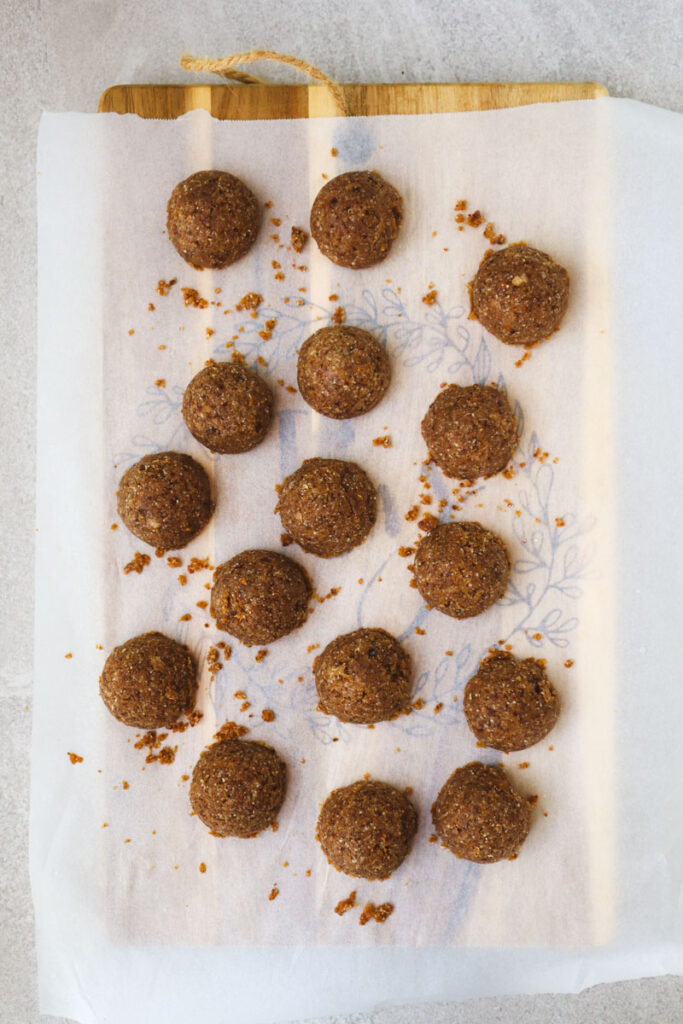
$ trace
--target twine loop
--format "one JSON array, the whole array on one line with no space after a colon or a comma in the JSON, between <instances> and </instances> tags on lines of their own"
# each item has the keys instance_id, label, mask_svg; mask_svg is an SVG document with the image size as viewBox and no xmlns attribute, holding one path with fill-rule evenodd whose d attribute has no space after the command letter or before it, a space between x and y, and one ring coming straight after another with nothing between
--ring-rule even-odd
<instances>
[{"instance_id":1,"label":"twine loop","mask_svg":"<svg viewBox=\"0 0 683 1024\"><path fill-rule=\"evenodd\" d=\"M225 79L247 85L256 84L265 84L263 79L240 70L238 66L264 60L271 60L293 67L324 85L331 94L340 113L346 117L350 112L341 86L326 75L321 70L300 58L283 54L270 50L253 50L247 52L230 55L223 58L194 57L186 53L181 56L180 63L185 70L196 72L208 72L217 74Z\"/></svg>"}]
</instances>

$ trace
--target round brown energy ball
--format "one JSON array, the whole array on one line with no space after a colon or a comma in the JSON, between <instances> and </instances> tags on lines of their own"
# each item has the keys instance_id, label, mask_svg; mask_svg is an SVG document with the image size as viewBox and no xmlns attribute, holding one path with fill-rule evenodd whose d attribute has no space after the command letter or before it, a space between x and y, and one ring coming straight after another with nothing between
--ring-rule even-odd
<instances>
[{"instance_id":1,"label":"round brown energy ball","mask_svg":"<svg viewBox=\"0 0 683 1024\"><path fill-rule=\"evenodd\" d=\"M399 231L403 217L403 202L399 193L376 172L372 171L346 172L328 181L319 191L312 206L310 222L311 233L322 253L335 264L354 269L366 268L378 263L386 258Z\"/></svg>"},{"instance_id":2,"label":"round brown energy ball","mask_svg":"<svg viewBox=\"0 0 683 1024\"><path fill-rule=\"evenodd\" d=\"M245 255L255 241L261 221L260 204L249 188L238 178L227 172L211 170L197 172L175 186L167 205L167 229L170 240L182 258L194 267L217 269L227 267Z\"/></svg>"},{"instance_id":3,"label":"round brown energy ball","mask_svg":"<svg viewBox=\"0 0 683 1024\"><path fill-rule=\"evenodd\" d=\"M424 537L418 545L414 563L414 577L419 592L427 603L445 614L461 619L481 614L504 595L509 580L510 564L506 548L501 539L475 522L454 522L439 525Z\"/></svg>"},{"instance_id":4,"label":"round brown energy ball","mask_svg":"<svg viewBox=\"0 0 683 1024\"><path fill-rule=\"evenodd\" d=\"M213 510L209 477L201 465L188 455L176 452L162 452L144 456L124 473L117 492L118 512L127 528L138 538L151 546L165 551L184 547L201 532L211 517Z\"/></svg>"},{"instance_id":5,"label":"round brown energy ball","mask_svg":"<svg viewBox=\"0 0 683 1024\"><path fill-rule=\"evenodd\" d=\"M153 729L172 726L182 715L194 706L197 687L197 669L192 655L186 646L159 632L150 632L132 638L113 649L106 660L99 684L101 697L111 714L126 725L143 729Z\"/></svg>"},{"instance_id":6,"label":"round brown energy ball","mask_svg":"<svg viewBox=\"0 0 683 1024\"><path fill-rule=\"evenodd\" d=\"M390 379L390 366L388 357L382 345L367 331L351 326L342 325L323 327L305 341L298 354L298 387L303 398L312 408L323 415L337 419L345 419L362 415L376 406L387 390Z\"/></svg>"},{"instance_id":7,"label":"round brown energy ball","mask_svg":"<svg viewBox=\"0 0 683 1024\"><path fill-rule=\"evenodd\" d=\"M195 438L212 452L235 454L248 451L260 443L266 435L272 419L273 403L273 392L262 379L245 366L230 362L207 365L195 375L186 388L183 399L182 412L186 425Z\"/></svg>"},{"instance_id":8,"label":"round brown energy ball","mask_svg":"<svg viewBox=\"0 0 683 1024\"><path fill-rule=\"evenodd\" d=\"M215 617L217 627L229 633L247 645L271 643L302 625L308 615L308 603L312 594L311 585L303 569L293 560L277 552L250 548L218 566L214 574L214 584L211 594L211 614Z\"/></svg>"},{"instance_id":9,"label":"round brown energy ball","mask_svg":"<svg viewBox=\"0 0 683 1024\"><path fill-rule=\"evenodd\" d=\"M563 267L555 263L549 255L524 244L515 244L496 252L482 262L471 285L471 298L472 312L487 330L507 344L533 345L547 338L559 327L568 304L569 288L569 275Z\"/></svg>"},{"instance_id":10,"label":"round brown energy ball","mask_svg":"<svg viewBox=\"0 0 683 1024\"><path fill-rule=\"evenodd\" d=\"M318 819L317 838L329 862L340 871L348 875L373 880L386 879L400 866L410 849L417 827L417 812L405 794L385 782L360 780L348 786L333 791L324 803Z\"/></svg>"},{"instance_id":11,"label":"round brown energy ball","mask_svg":"<svg viewBox=\"0 0 683 1024\"><path fill-rule=\"evenodd\" d=\"M501 651L492 654L481 662L477 671L470 679L465 687L463 708L468 724L478 741L488 747L507 752L519 750L532 746L546 736L554 726L560 713L560 702L556 691L549 681L542 665L532 657L521 661L507 652Z\"/></svg>"},{"instance_id":12,"label":"round brown energy ball","mask_svg":"<svg viewBox=\"0 0 683 1024\"><path fill-rule=\"evenodd\" d=\"M250 838L274 824L285 797L286 787L286 766L275 751L264 744L228 738L204 750L194 768L190 788L190 800L193 811L212 832L223 837Z\"/></svg>"},{"instance_id":13,"label":"round brown energy ball","mask_svg":"<svg viewBox=\"0 0 683 1024\"><path fill-rule=\"evenodd\" d=\"M325 558L338 556L352 549L364 541L376 521L377 491L364 471L356 463L335 459L312 458L305 461L299 469L284 480L277 508L284 529L303 550Z\"/></svg>"},{"instance_id":14,"label":"round brown energy ball","mask_svg":"<svg viewBox=\"0 0 683 1024\"><path fill-rule=\"evenodd\" d=\"M462 479L475 479L479 477L489 477L503 470L510 460L518 442L514 415L503 392L493 385L475 385L463 387L454 384L439 392L421 423L422 434L431 457L447 476Z\"/></svg>"},{"instance_id":15,"label":"round brown energy ball","mask_svg":"<svg viewBox=\"0 0 683 1024\"><path fill-rule=\"evenodd\" d=\"M454 771L441 789L432 807L432 820L436 834L445 846L458 857L479 863L488 863L515 857L528 834L530 826L530 809L528 801L513 788L502 768L477 762L472 762Z\"/></svg>"},{"instance_id":16,"label":"round brown energy ball","mask_svg":"<svg viewBox=\"0 0 683 1024\"><path fill-rule=\"evenodd\" d=\"M412 688L410 660L398 641L383 629L360 629L338 637L329 643L314 663L315 682L322 710L346 722L368 724L388 720L397 716L409 705Z\"/></svg>"}]
</instances>

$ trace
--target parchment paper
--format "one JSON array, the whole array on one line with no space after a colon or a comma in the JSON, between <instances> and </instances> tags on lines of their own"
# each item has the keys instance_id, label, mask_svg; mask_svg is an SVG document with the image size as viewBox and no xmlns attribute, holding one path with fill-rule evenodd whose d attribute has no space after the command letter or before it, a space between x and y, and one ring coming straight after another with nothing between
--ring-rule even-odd
<instances>
[{"instance_id":1,"label":"parchment paper","mask_svg":"<svg viewBox=\"0 0 683 1024\"><path fill-rule=\"evenodd\" d=\"M626 618L622 601L625 516L618 486L625 462L620 347L635 336L618 316L626 297L614 287L636 262L627 247L621 198L642 181L630 144L635 119L651 128L662 155L681 147L681 118L611 100L462 115L220 124L200 110L173 123L114 116L44 115L39 146L40 316L36 710L32 770L32 864L43 1010L87 1021L164 1019L269 1020L367 1007L378 1001L571 987L642 971L623 891L643 879L628 855L628 835L659 822L658 801L633 799L632 774L670 779L671 743L651 729L626 746L637 717L626 693L644 682L619 670ZM275 485L313 454L353 459L365 468L380 489L379 521L364 546L328 562L287 548L305 566L321 599L303 629L269 647L264 660L217 631L205 608L211 572L187 573L190 558L208 558L212 567L249 546L280 548ZM457 230L452 207L463 198L507 235L550 252L572 274L571 302L560 332L517 366L524 351L502 345L469 318L467 287L488 245L480 229ZM110 718L97 695L97 680L107 652L130 635L158 628L190 644L202 666L199 725L166 741L178 748L173 765L146 764L135 733ZM225 720L237 721L280 752L289 765L289 789L277 829L251 841L215 839L190 812L187 779L203 747ZM425 610L398 548L414 546L421 531L404 516L415 505L423 512L478 520L504 537L515 563L507 598L484 615L462 623ZM148 451L186 450L208 468L218 507L210 526L182 553L179 569L154 556L141 575L121 571L142 545L118 522L114 492L123 470ZM328 792L365 774L411 788L421 822L413 853L383 884L351 880L331 869L314 841L316 815ZM317 712L311 661L330 638L359 626L382 626L402 638L414 662L416 711L372 730L344 725ZM504 763L522 793L539 795L530 836L515 862L473 866L431 843L430 805L451 770L474 759ZM512 474L464 489L427 466L418 423L443 382L499 382L514 404L522 435ZM326 177L361 166L379 169L405 197L406 220L388 261L361 273L332 266L310 242L300 257L288 245L292 224L307 228L310 203ZM478 748L462 716L462 689L488 647L500 641L518 656L544 657L564 708L553 734L530 750L505 756ZM165 203L176 181L209 166L242 176L269 207L253 253L227 271L194 271L179 258L165 235ZM297 347L337 310L384 341L394 369L389 396L366 417L341 423L315 415L295 391ZM212 456L193 440L180 417L181 392L208 358L229 359L236 349L270 381L276 393L276 422L264 444L242 456ZM637 916L648 953L668 943L679 964L680 917L662 917L678 898L681 858L680 818L669 822L667 848L645 846L644 857L657 894ZM358 910L339 918L332 908L355 887L360 900L396 904L389 922L358 927ZM220 639L232 644L232 656L211 680L206 651ZM254 318L235 304L252 290L264 296ZM194 288L209 303L203 310L184 305L182 288ZM660 678L658 700L679 700ZM157 294L157 281L175 279L167 295Z\"/></svg>"}]
</instances>

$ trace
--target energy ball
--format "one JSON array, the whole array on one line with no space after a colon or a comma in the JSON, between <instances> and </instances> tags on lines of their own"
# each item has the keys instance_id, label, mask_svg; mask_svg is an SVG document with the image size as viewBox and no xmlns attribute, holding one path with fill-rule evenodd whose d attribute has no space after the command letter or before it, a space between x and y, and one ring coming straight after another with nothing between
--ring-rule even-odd
<instances>
[{"instance_id":1,"label":"energy ball","mask_svg":"<svg viewBox=\"0 0 683 1024\"><path fill-rule=\"evenodd\" d=\"M346 419L362 415L376 406L387 390L390 379L390 363L384 348L369 332L353 326L342 325L324 327L307 339L299 351L297 376L299 391L308 405L321 414L336 419Z\"/></svg>"},{"instance_id":2,"label":"energy ball","mask_svg":"<svg viewBox=\"0 0 683 1024\"><path fill-rule=\"evenodd\" d=\"M169 238L181 257L193 267L219 269L229 266L245 255L255 241L261 221L260 204L249 188L238 178L227 172L215 170L197 172L175 186L167 205L167 229Z\"/></svg>"},{"instance_id":3,"label":"energy ball","mask_svg":"<svg viewBox=\"0 0 683 1024\"><path fill-rule=\"evenodd\" d=\"M284 529L303 550L325 558L338 556L352 549L364 541L376 521L377 494L374 486L364 471L356 463L335 459L312 458L305 461L300 468L283 481L277 508Z\"/></svg>"},{"instance_id":4,"label":"energy ball","mask_svg":"<svg viewBox=\"0 0 683 1024\"><path fill-rule=\"evenodd\" d=\"M353 632L339 636L328 644L314 663L315 682L322 710L345 722L366 724L389 720L397 716L409 705L412 689L410 660L398 641L383 629L360 629Z\"/></svg>"},{"instance_id":5,"label":"energy ball","mask_svg":"<svg viewBox=\"0 0 683 1024\"><path fill-rule=\"evenodd\" d=\"M515 857L528 834L530 826L530 809L528 801L513 788L502 768L477 762L470 762L453 773L441 789L431 809L434 830L445 846L458 857L479 863L489 863Z\"/></svg>"},{"instance_id":6,"label":"energy ball","mask_svg":"<svg viewBox=\"0 0 683 1024\"><path fill-rule=\"evenodd\" d=\"M533 345L547 338L559 327L568 304L569 288L569 275L563 267L555 263L549 255L524 244L515 244L496 252L481 263L471 287L471 300L472 312L485 328L506 344Z\"/></svg>"},{"instance_id":7,"label":"energy ball","mask_svg":"<svg viewBox=\"0 0 683 1024\"><path fill-rule=\"evenodd\" d=\"M333 791L324 803L318 819L317 838L329 862L340 871L348 875L373 880L386 879L400 866L410 849L417 827L417 812L405 794L385 782L360 780L350 785Z\"/></svg>"},{"instance_id":8,"label":"energy ball","mask_svg":"<svg viewBox=\"0 0 683 1024\"><path fill-rule=\"evenodd\" d=\"M227 739L214 744L203 752L194 768L190 788L190 800L193 811L212 832L223 837L250 838L274 824L285 797L286 787L286 766L275 751L264 744L234 739Z\"/></svg>"},{"instance_id":9,"label":"energy ball","mask_svg":"<svg viewBox=\"0 0 683 1024\"><path fill-rule=\"evenodd\" d=\"M117 496L118 512L126 526L136 537L155 548L165 551L184 547L202 531L211 517L213 510L209 477L203 467L187 454L170 451L146 455L126 471L120 481Z\"/></svg>"},{"instance_id":10,"label":"energy ball","mask_svg":"<svg viewBox=\"0 0 683 1024\"><path fill-rule=\"evenodd\" d=\"M475 385L464 387L452 384L436 396L422 421L421 430L430 455L447 476L462 479L472 479L491 476L502 471L510 460L518 442L515 417L503 392L493 385Z\"/></svg>"},{"instance_id":11,"label":"energy ball","mask_svg":"<svg viewBox=\"0 0 683 1024\"><path fill-rule=\"evenodd\" d=\"M214 574L214 584L211 595L211 614L215 617L217 627L229 633L247 645L270 643L284 636L302 625L307 616L312 590L309 580L303 569L293 560L279 553L267 550L248 549L218 566Z\"/></svg>"},{"instance_id":12,"label":"energy ball","mask_svg":"<svg viewBox=\"0 0 683 1024\"><path fill-rule=\"evenodd\" d=\"M149 632L132 638L113 649L106 660L99 684L101 697L112 715L126 725L147 730L172 726L186 712L194 706L197 688L197 671L194 659L188 647L159 632Z\"/></svg>"},{"instance_id":13,"label":"energy ball","mask_svg":"<svg viewBox=\"0 0 683 1024\"><path fill-rule=\"evenodd\" d=\"M186 425L195 438L212 452L235 454L248 451L258 445L266 435L272 419L273 403L273 392L262 379L245 366L230 362L221 362L204 367L189 383L184 393L182 411Z\"/></svg>"},{"instance_id":14,"label":"energy ball","mask_svg":"<svg viewBox=\"0 0 683 1024\"><path fill-rule=\"evenodd\" d=\"M507 752L519 750L532 746L546 736L554 726L560 713L560 702L556 691L549 681L542 665L534 659L519 660L507 652L495 652L482 661L477 671L469 680L464 691L464 711L468 724L478 741L488 747Z\"/></svg>"},{"instance_id":15,"label":"energy ball","mask_svg":"<svg viewBox=\"0 0 683 1024\"><path fill-rule=\"evenodd\" d=\"M481 614L504 595L509 580L510 564L506 548L501 539L475 522L452 522L437 526L420 541L414 561L414 578L420 594L429 605L450 616L460 619L472 617Z\"/></svg>"},{"instance_id":16,"label":"energy ball","mask_svg":"<svg viewBox=\"0 0 683 1024\"><path fill-rule=\"evenodd\" d=\"M400 228L403 217L403 202L400 194L375 171L360 171L344 173L327 182L318 193L312 205L310 223L311 233L322 253L335 264L354 269L366 268L381 262L387 257Z\"/></svg>"}]
</instances>

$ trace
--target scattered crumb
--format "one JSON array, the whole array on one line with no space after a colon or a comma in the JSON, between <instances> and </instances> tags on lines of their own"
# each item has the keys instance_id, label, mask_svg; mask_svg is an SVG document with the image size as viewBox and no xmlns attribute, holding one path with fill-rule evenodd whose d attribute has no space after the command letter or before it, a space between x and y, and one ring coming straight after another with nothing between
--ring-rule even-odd
<instances>
[{"instance_id":1,"label":"scattered crumb","mask_svg":"<svg viewBox=\"0 0 683 1024\"><path fill-rule=\"evenodd\" d=\"M169 293L171 289L177 282L177 278L173 278L168 281L159 280L157 285L156 290L159 295L165 296Z\"/></svg>"},{"instance_id":2,"label":"scattered crumb","mask_svg":"<svg viewBox=\"0 0 683 1024\"><path fill-rule=\"evenodd\" d=\"M300 227L293 226L291 230L291 244L293 249L298 253L302 252L308 240L308 233Z\"/></svg>"},{"instance_id":3,"label":"scattered crumb","mask_svg":"<svg viewBox=\"0 0 683 1024\"><path fill-rule=\"evenodd\" d=\"M227 721L214 735L215 739L220 741L226 739L238 739L248 733L248 728L235 722Z\"/></svg>"},{"instance_id":4,"label":"scattered crumb","mask_svg":"<svg viewBox=\"0 0 683 1024\"><path fill-rule=\"evenodd\" d=\"M425 532L429 532L438 526L438 519L430 513L426 513L417 523L419 529Z\"/></svg>"},{"instance_id":5,"label":"scattered crumb","mask_svg":"<svg viewBox=\"0 0 683 1024\"><path fill-rule=\"evenodd\" d=\"M264 660L264 659L268 654L268 649L260 649L255 656L255 662L259 663Z\"/></svg>"},{"instance_id":6,"label":"scattered crumb","mask_svg":"<svg viewBox=\"0 0 683 1024\"><path fill-rule=\"evenodd\" d=\"M438 714L442 711L443 707L443 702L439 702L435 705L434 710L434 714Z\"/></svg>"},{"instance_id":7,"label":"scattered crumb","mask_svg":"<svg viewBox=\"0 0 683 1024\"><path fill-rule=\"evenodd\" d=\"M353 890L346 899L339 901L334 908L334 912L340 916L342 916L349 910L357 905L356 900L357 891Z\"/></svg>"},{"instance_id":8,"label":"scattered crumb","mask_svg":"<svg viewBox=\"0 0 683 1024\"><path fill-rule=\"evenodd\" d=\"M523 761L518 764L518 768L523 770L528 768L530 763L527 761Z\"/></svg>"},{"instance_id":9,"label":"scattered crumb","mask_svg":"<svg viewBox=\"0 0 683 1024\"><path fill-rule=\"evenodd\" d=\"M274 885L268 897L269 901L272 901L276 899L279 894L279 889L275 886Z\"/></svg>"},{"instance_id":10,"label":"scattered crumb","mask_svg":"<svg viewBox=\"0 0 683 1024\"><path fill-rule=\"evenodd\" d=\"M390 435L385 435L383 436L379 436L373 439L373 446L379 447L388 448L392 447L392 441Z\"/></svg>"},{"instance_id":11,"label":"scattered crumb","mask_svg":"<svg viewBox=\"0 0 683 1024\"><path fill-rule=\"evenodd\" d=\"M564 667L569 668L573 666L574 664L574 660L572 659L567 659L564 663Z\"/></svg>"},{"instance_id":12,"label":"scattered crumb","mask_svg":"<svg viewBox=\"0 0 683 1024\"><path fill-rule=\"evenodd\" d=\"M363 926L373 919L378 923L384 923L394 911L394 905L390 903L384 903L377 906L371 903L366 903L359 918L359 924Z\"/></svg>"},{"instance_id":13,"label":"scattered crumb","mask_svg":"<svg viewBox=\"0 0 683 1024\"><path fill-rule=\"evenodd\" d=\"M425 635L425 630L420 627L416 626L414 632L418 635Z\"/></svg>"},{"instance_id":14,"label":"scattered crumb","mask_svg":"<svg viewBox=\"0 0 683 1024\"><path fill-rule=\"evenodd\" d=\"M202 861L199 865L199 872L202 873L206 873L207 867L206 869L206 864Z\"/></svg>"},{"instance_id":15,"label":"scattered crumb","mask_svg":"<svg viewBox=\"0 0 683 1024\"><path fill-rule=\"evenodd\" d=\"M83 762L83 757L73 752L66 752L72 765Z\"/></svg>"},{"instance_id":16,"label":"scattered crumb","mask_svg":"<svg viewBox=\"0 0 683 1024\"><path fill-rule=\"evenodd\" d=\"M455 204L454 211L463 211L467 209L467 200L458 200Z\"/></svg>"},{"instance_id":17,"label":"scattered crumb","mask_svg":"<svg viewBox=\"0 0 683 1024\"><path fill-rule=\"evenodd\" d=\"M191 613L186 613L181 616L180 617L178 621L181 622L186 621L190 621L192 617Z\"/></svg>"},{"instance_id":18,"label":"scattered crumb","mask_svg":"<svg viewBox=\"0 0 683 1024\"><path fill-rule=\"evenodd\" d=\"M275 720L275 713L270 709L262 709L261 716L263 720L269 723Z\"/></svg>"},{"instance_id":19,"label":"scattered crumb","mask_svg":"<svg viewBox=\"0 0 683 1024\"><path fill-rule=\"evenodd\" d=\"M73 653L71 652L67 652L64 656L65 659L72 659L73 657Z\"/></svg>"},{"instance_id":20,"label":"scattered crumb","mask_svg":"<svg viewBox=\"0 0 683 1024\"><path fill-rule=\"evenodd\" d=\"M470 226L474 227L478 227L484 222L484 218L480 211L477 210L467 216L467 222Z\"/></svg>"},{"instance_id":21,"label":"scattered crumb","mask_svg":"<svg viewBox=\"0 0 683 1024\"><path fill-rule=\"evenodd\" d=\"M422 296L422 302L427 305L431 306L435 304L437 299L437 289L433 289Z\"/></svg>"},{"instance_id":22,"label":"scattered crumb","mask_svg":"<svg viewBox=\"0 0 683 1024\"><path fill-rule=\"evenodd\" d=\"M196 289L188 287L182 287L181 291L183 295L184 305L188 307L203 309L208 307L208 301L202 297L200 295Z\"/></svg>"},{"instance_id":23,"label":"scattered crumb","mask_svg":"<svg viewBox=\"0 0 683 1024\"><path fill-rule=\"evenodd\" d=\"M242 312L244 310L256 310L263 303L263 298L259 293L249 292L242 297L235 307L238 312Z\"/></svg>"},{"instance_id":24,"label":"scattered crumb","mask_svg":"<svg viewBox=\"0 0 683 1024\"><path fill-rule=\"evenodd\" d=\"M269 341L272 337L272 333L277 323L277 318L270 318L265 321L263 329L258 332L262 340ZM262 365L266 365L264 361Z\"/></svg>"},{"instance_id":25,"label":"scattered crumb","mask_svg":"<svg viewBox=\"0 0 683 1024\"><path fill-rule=\"evenodd\" d=\"M335 324L340 325L344 323L346 319L346 315L344 307L338 306L335 310L331 317L331 322Z\"/></svg>"},{"instance_id":26,"label":"scattered crumb","mask_svg":"<svg viewBox=\"0 0 683 1024\"><path fill-rule=\"evenodd\" d=\"M124 566L123 571L124 574L129 574L133 572L141 574L145 567L150 563L151 559L148 554L136 551L132 560Z\"/></svg>"}]
</instances>

